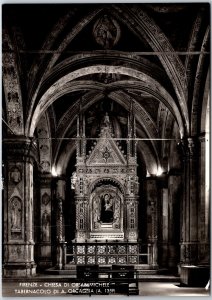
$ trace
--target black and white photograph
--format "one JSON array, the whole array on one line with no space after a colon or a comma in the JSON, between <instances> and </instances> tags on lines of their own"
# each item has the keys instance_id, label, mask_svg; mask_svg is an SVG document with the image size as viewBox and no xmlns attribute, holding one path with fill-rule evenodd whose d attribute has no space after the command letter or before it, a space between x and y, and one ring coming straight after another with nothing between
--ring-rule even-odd
<instances>
[{"instance_id":1,"label":"black and white photograph","mask_svg":"<svg viewBox=\"0 0 212 300\"><path fill-rule=\"evenodd\" d=\"M2 240L2 297L79 297L156 296L210 296L210 259L211 212L210 177L210 114L210 31L211 9L210 2L154 2L105 3L72 2L58 3L2 3L2 142L2 212L1 216Z\"/></svg>"}]
</instances>

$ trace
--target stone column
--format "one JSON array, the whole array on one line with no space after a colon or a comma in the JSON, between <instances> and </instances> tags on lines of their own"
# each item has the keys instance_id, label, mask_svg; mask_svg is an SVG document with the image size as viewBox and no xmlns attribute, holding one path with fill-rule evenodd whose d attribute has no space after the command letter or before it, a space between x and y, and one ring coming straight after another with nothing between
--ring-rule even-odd
<instances>
[{"instance_id":1,"label":"stone column","mask_svg":"<svg viewBox=\"0 0 212 300\"><path fill-rule=\"evenodd\" d=\"M51 210L52 212L51 205L51 196L52 198L51 191L52 175L50 174L41 174L40 177L40 230L39 257L39 261L38 263L40 268L47 268L52 266L51 239Z\"/></svg>"},{"instance_id":2,"label":"stone column","mask_svg":"<svg viewBox=\"0 0 212 300\"><path fill-rule=\"evenodd\" d=\"M210 258L209 240L210 232L210 209L209 205L210 199L209 191L210 179L209 148L209 136L206 135L199 137L200 144L199 163L199 204L198 209L199 213L198 224L199 248L198 259L199 263L203 264L209 264Z\"/></svg>"},{"instance_id":3,"label":"stone column","mask_svg":"<svg viewBox=\"0 0 212 300\"><path fill-rule=\"evenodd\" d=\"M167 267L168 249L168 188L162 188L161 191L161 223L159 226L159 228L161 232L160 236L161 236L160 246L161 258L160 256L161 266Z\"/></svg>"},{"instance_id":4,"label":"stone column","mask_svg":"<svg viewBox=\"0 0 212 300\"><path fill-rule=\"evenodd\" d=\"M195 264L197 262L198 254L198 203L197 198L198 176L198 172L197 147L197 141L193 138L189 138L183 142L184 158L184 180L183 201L181 209L183 215L182 218L181 246L181 250L180 259L181 265Z\"/></svg>"},{"instance_id":5,"label":"stone column","mask_svg":"<svg viewBox=\"0 0 212 300\"><path fill-rule=\"evenodd\" d=\"M34 223L33 216L34 212L33 207L33 163L35 159L36 147L32 141L24 137L17 137L15 138L5 139L3 142L5 161L4 159L5 171L4 209L4 238L3 242L4 246L3 271L4 276L10 276L17 277L34 275L36 272L36 265L34 261L34 232L33 227Z\"/></svg>"},{"instance_id":6,"label":"stone column","mask_svg":"<svg viewBox=\"0 0 212 300\"><path fill-rule=\"evenodd\" d=\"M151 177L146 178L146 182L147 204L147 231L149 247L149 264L150 262L152 268L157 268L158 266L158 243L157 245L158 239L158 201L157 194L158 196L157 187L157 176L153 176Z\"/></svg>"},{"instance_id":7,"label":"stone column","mask_svg":"<svg viewBox=\"0 0 212 300\"><path fill-rule=\"evenodd\" d=\"M180 174L178 174L174 175L175 171L171 172L172 174L169 175L168 182L168 250L167 263L168 267L173 268L177 268L177 266L179 262L179 246L180 238L179 234L180 228L179 230L180 224L180 198L182 197L181 180Z\"/></svg>"},{"instance_id":8,"label":"stone column","mask_svg":"<svg viewBox=\"0 0 212 300\"><path fill-rule=\"evenodd\" d=\"M58 178L57 180L56 195L57 207L56 218L56 222L57 252L57 268L62 269L66 262L66 244L65 240L64 215L64 211L65 191L66 183L64 179L62 178Z\"/></svg>"}]
</instances>

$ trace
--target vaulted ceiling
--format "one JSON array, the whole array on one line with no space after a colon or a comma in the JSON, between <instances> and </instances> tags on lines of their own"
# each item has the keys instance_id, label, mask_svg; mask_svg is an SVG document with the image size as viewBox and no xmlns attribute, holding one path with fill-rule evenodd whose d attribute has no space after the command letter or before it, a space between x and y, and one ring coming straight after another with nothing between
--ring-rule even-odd
<instances>
[{"instance_id":1,"label":"vaulted ceiling","mask_svg":"<svg viewBox=\"0 0 212 300\"><path fill-rule=\"evenodd\" d=\"M17 135L34 136L39 137L40 164L50 161L44 168L50 169L54 165L67 165L76 146L72 138L76 137L76 119L80 103L86 116L86 134L91 137L96 135L102 116L108 111L118 137L126 137L127 116L132 102L136 119L138 143L138 151L148 171L153 173L153 165L167 167L164 162L169 154L171 142L165 139L176 140L175 144L182 138L195 135L201 132L201 117L203 110L204 97L208 96L209 44L209 5L203 3L179 4L91 4L11 5L3 5L3 83L4 87L3 104L3 117L10 128L5 130L5 135L10 135L11 131Z\"/></svg>"}]
</instances>

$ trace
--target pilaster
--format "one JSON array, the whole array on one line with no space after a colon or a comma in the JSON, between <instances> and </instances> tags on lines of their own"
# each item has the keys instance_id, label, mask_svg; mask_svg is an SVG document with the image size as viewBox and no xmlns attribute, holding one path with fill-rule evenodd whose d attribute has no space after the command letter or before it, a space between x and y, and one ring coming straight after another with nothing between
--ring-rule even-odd
<instances>
[{"instance_id":1,"label":"pilaster","mask_svg":"<svg viewBox=\"0 0 212 300\"><path fill-rule=\"evenodd\" d=\"M44 268L51 267L52 265L52 254L51 243L52 239L51 235L51 231L52 215L51 216L52 209L51 205L52 195L51 190L52 192L52 175L50 174L41 174L40 177L40 233L39 254L39 266L40 268Z\"/></svg>"},{"instance_id":2,"label":"pilaster","mask_svg":"<svg viewBox=\"0 0 212 300\"><path fill-rule=\"evenodd\" d=\"M4 247L3 270L4 276L30 276L36 274L36 265L34 261L34 232L33 227L34 223L33 192L33 164L36 158L36 146L33 141L24 137L15 137L17 138L6 139L3 141L3 145L5 158L5 179L4 202Z\"/></svg>"}]
</instances>

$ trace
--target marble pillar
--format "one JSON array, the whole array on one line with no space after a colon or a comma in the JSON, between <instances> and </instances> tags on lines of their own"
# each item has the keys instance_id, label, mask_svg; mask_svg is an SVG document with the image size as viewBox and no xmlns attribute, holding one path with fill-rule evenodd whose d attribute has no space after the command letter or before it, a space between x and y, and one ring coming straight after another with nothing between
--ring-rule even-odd
<instances>
[{"instance_id":1,"label":"marble pillar","mask_svg":"<svg viewBox=\"0 0 212 300\"><path fill-rule=\"evenodd\" d=\"M36 265L34 261L34 227L33 192L33 164L36 158L36 145L30 140L24 137L18 137L14 138L4 139L3 144L5 160L5 178L4 201L4 210L3 214L4 222L3 255L3 275L16 277L25 276L30 276L36 274Z\"/></svg>"},{"instance_id":2,"label":"marble pillar","mask_svg":"<svg viewBox=\"0 0 212 300\"><path fill-rule=\"evenodd\" d=\"M168 251L168 188L162 188L161 191L161 203L160 208L161 206L160 213L160 223L159 227L160 233L160 265L164 267L167 267Z\"/></svg>"}]
</instances>

